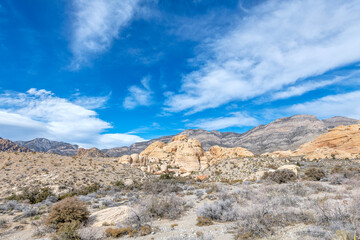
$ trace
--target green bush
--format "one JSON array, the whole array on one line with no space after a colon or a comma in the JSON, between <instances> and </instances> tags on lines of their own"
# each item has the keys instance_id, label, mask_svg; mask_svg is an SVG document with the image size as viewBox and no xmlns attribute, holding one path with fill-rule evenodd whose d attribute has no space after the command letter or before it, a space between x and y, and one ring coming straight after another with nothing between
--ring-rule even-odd
<instances>
[{"instance_id":1,"label":"green bush","mask_svg":"<svg viewBox=\"0 0 360 240\"><path fill-rule=\"evenodd\" d=\"M9 197L8 196L8 200L12 200L23 201L28 200L30 204L35 204L43 201L48 198L47 197L51 196L55 196L54 195L51 189L47 187L45 188L32 188L26 187L28 188L24 188L20 194L14 194Z\"/></svg>"},{"instance_id":2,"label":"green bush","mask_svg":"<svg viewBox=\"0 0 360 240\"><path fill-rule=\"evenodd\" d=\"M163 180L168 179L172 179L173 178L172 175L171 175L168 173L164 173L160 175L160 179Z\"/></svg>"}]
</instances>

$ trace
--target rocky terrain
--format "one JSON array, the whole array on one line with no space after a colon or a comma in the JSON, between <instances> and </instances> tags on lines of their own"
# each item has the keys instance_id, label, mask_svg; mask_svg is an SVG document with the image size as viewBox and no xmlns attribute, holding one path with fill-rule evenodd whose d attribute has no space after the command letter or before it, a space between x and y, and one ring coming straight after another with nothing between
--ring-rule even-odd
<instances>
[{"instance_id":1,"label":"rocky terrain","mask_svg":"<svg viewBox=\"0 0 360 240\"><path fill-rule=\"evenodd\" d=\"M16 152L31 152L28 148L19 146L19 145L7 139L4 139L0 138L0 153L1 151Z\"/></svg>"},{"instance_id":2,"label":"rocky terrain","mask_svg":"<svg viewBox=\"0 0 360 240\"><path fill-rule=\"evenodd\" d=\"M96 148L85 149L83 148L79 148L76 154L77 157L84 158L90 158L105 157L109 157L109 156L100 150Z\"/></svg>"},{"instance_id":3,"label":"rocky terrain","mask_svg":"<svg viewBox=\"0 0 360 240\"><path fill-rule=\"evenodd\" d=\"M220 161L206 169L193 173L187 177L177 177L171 174L154 175L146 173L133 166L119 163L118 158L81 158L42 153L13 153L1 152L0 157L1 161L0 172L1 179L0 194L0 238L5 240L16 239L47 239L70 239L93 240L108 239L141 239L224 239L280 239L339 240L346 236L354 237L360 226L360 213L357 208L360 203L360 160L347 160L327 159L310 162L299 159L274 159L267 157L239 157ZM75 228L71 227L56 228L48 223L49 216L57 209L61 211L72 208L54 208L58 204L69 204L65 201L74 197L83 203L88 212L87 220ZM70 220L73 213L66 210Z\"/></svg>"},{"instance_id":4,"label":"rocky terrain","mask_svg":"<svg viewBox=\"0 0 360 240\"><path fill-rule=\"evenodd\" d=\"M0 139L4 150L0 154L0 239L76 240L125 239L162 239L166 240L189 239L208 240L215 239L228 240L264 239L283 240L287 239L330 240L360 239L360 124L331 127L347 120L342 118L335 118L321 122L312 117L299 115L257 127L245 134L248 142L262 138L261 133L281 138L304 128L305 139L313 139L299 146L296 150L278 151L257 155L242 147L227 147L216 145L215 137L209 139L209 148L203 148L201 141L193 137L197 134L203 139L207 134L225 136L229 139L238 137L233 133L208 132L201 130L186 130L184 135L162 138L164 142L155 140L141 152L117 157L110 157L98 148L85 149L79 148L75 156L64 156L56 154L33 152L8 140ZM293 136L288 142L295 145L306 140ZM269 139L264 146L272 146L273 140ZM318 132L323 126L326 133ZM307 124L299 124L300 119Z\"/></svg>"},{"instance_id":5,"label":"rocky terrain","mask_svg":"<svg viewBox=\"0 0 360 240\"><path fill-rule=\"evenodd\" d=\"M296 156L305 158L309 160L324 159L326 158L331 159L353 159L360 158L360 124L354 124L356 125L342 126L338 126L319 136L314 140L310 142L304 144L294 151L276 151L272 153L264 153L263 156L269 156L277 158L283 158Z\"/></svg>"},{"instance_id":6,"label":"rocky terrain","mask_svg":"<svg viewBox=\"0 0 360 240\"><path fill-rule=\"evenodd\" d=\"M71 144L62 142L54 141L49 140L44 138L38 138L28 141L15 141L17 142L14 142L20 146L25 147L35 152L53 153L61 155L66 155L71 156L76 154L78 150L78 146L76 145Z\"/></svg>"}]
</instances>

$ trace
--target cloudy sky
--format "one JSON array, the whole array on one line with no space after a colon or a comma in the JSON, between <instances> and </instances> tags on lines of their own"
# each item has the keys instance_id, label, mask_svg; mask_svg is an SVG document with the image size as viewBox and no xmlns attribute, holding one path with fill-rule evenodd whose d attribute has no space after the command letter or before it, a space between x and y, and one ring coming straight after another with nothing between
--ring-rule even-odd
<instances>
[{"instance_id":1,"label":"cloudy sky","mask_svg":"<svg viewBox=\"0 0 360 240\"><path fill-rule=\"evenodd\" d=\"M188 128L199 128L211 130L243 132L259 124L265 124L277 118L300 114L313 114L321 119L336 116L344 116L360 119L360 2L356 0L341 1L333 0L293 0L285 1L231 0L227 1L213 0L57 0L53 1L35 0L0 0L0 137L16 140L28 140L39 137L79 144L84 147L112 148L164 135L173 134Z\"/></svg>"}]
</instances>

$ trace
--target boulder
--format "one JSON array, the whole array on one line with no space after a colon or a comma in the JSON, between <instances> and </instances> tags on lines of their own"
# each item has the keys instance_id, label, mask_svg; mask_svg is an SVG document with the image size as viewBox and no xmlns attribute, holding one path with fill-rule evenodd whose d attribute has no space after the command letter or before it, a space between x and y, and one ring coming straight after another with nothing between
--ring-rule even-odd
<instances>
[{"instance_id":1,"label":"boulder","mask_svg":"<svg viewBox=\"0 0 360 240\"><path fill-rule=\"evenodd\" d=\"M299 168L300 170L299 166L295 165L284 165L278 168L278 170L280 170L287 169L293 171L296 175L297 177L298 173Z\"/></svg>"},{"instance_id":2,"label":"boulder","mask_svg":"<svg viewBox=\"0 0 360 240\"><path fill-rule=\"evenodd\" d=\"M120 156L119 163L124 164L131 164L132 162L131 156L127 155L123 155L121 158Z\"/></svg>"},{"instance_id":3,"label":"boulder","mask_svg":"<svg viewBox=\"0 0 360 240\"><path fill-rule=\"evenodd\" d=\"M135 153L136 154L132 154L130 155L131 159L133 165L136 166L140 165L140 161L139 154Z\"/></svg>"},{"instance_id":4,"label":"boulder","mask_svg":"<svg viewBox=\"0 0 360 240\"><path fill-rule=\"evenodd\" d=\"M92 213L89 218L89 221L92 227L101 227L104 222L117 224L115 223L122 223L126 220L128 219L129 215L131 212L131 208L127 206L120 206L118 207L112 207Z\"/></svg>"}]
</instances>

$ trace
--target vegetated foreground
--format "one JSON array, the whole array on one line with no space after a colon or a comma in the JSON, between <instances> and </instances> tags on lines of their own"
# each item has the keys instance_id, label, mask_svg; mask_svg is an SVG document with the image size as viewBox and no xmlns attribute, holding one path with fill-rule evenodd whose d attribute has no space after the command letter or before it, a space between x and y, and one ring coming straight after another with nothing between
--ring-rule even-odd
<instances>
[{"instance_id":1,"label":"vegetated foreground","mask_svg":"<svg viewBox=\"0 0 360 240\"><path fill-rule=\"evenodd\" d=\"M266 157L236 158L222 161L201 172L195 172L187 177L176 177L171 174L153 175L121 163L115 158L80 158L38 153L9 153L1 152L0 157L0 215L0 239L125 239L134 237L142 239L350 239L359 238L360 228L360 160L347 160L325 159L309 162L299 159L274 159Z\"/></svg>"}]
</instances>

